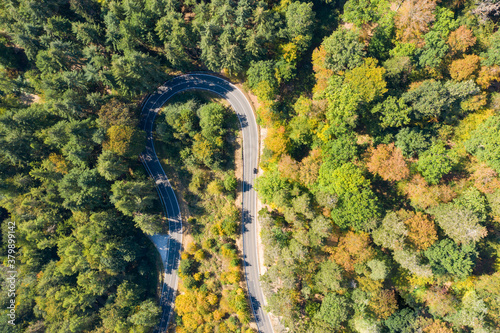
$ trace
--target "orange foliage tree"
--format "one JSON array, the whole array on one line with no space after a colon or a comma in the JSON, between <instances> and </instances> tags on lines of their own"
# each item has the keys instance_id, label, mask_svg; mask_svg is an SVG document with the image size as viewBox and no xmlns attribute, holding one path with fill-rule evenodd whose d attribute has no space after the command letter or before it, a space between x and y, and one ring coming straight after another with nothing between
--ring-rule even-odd
<instances>
[{"instance_id":1,"label":"orange foliage tree","mask_svg":"<svg viewBox=\"0 0 500 333\"><path fill-rule=\"evenodd\" d=\"M422 37L429 29L429 24L435 20L435 15L434 13L436 5L436 1L432 0L408 0L403 3L396 16L395 23L397 30L397 37L404 42L409 42L421 45L424 42Z\"/></svg>"},{"instance_id":2,"label":"orange foliage tree","mask_svg":"<svg viewBox=\"0 0 500 333\"><path fill-rule=\"evenodd\" d=\"M449 69L450 74L453 79L457 81L462 81L473 78L473 75L478 71L480 62L480 57L476 55L466 55L463 59L459 59L452 62Z\"/></svg>"},{"instance_id":3,"label":"orange foliage tree","mask_svg":"<svg viewBox=\"0 0 500 333\"><path fill-rule=\"evenodd\" d=\"M389 144L380 144L374 150L373 147L370 151L371 156L367 164L368 170L373 173L379 174L384 180L397 181L407 178L409 175L409 169L399 148L395 147L394 143Z\"/></svg>"},{"instance_id":4,"label":"orange foliage tree","mask_svg":"<svg viewBox=\"0 0 500 333\"><path fill-rule=\"evenodd\" d=\"M312 58L313 69L315 73L316 83L313 89L313 93L317 94L321 93L325 91L328 85L328 79L333 75L334 71L325 67L324 59L327 57L327 53L322 44L321 46L313 51Z\"/></svg>"},{"instance_id":5,"label":"orange foliage tree","mask_svg":"<svg viewBox=\"0 0 500 333\"><path fill-rule=\"evenodd\" d=\"M425 320L422 320L418 323L422 323L418 326L423 328L423 332L426 333L453 333L453 330L448 326L449 324L438 319L425 318Z\"/></svg>"},{"instance_id":6,"label":"orange foliage tree","mask_svg":"<svg viewBox=\"0 0 500 333\"><path fill-rule=\"evenodd\" d=\"M480 164L471 176L471 178L474 182L474 186L479 190L484 193L492 193L499 189L500 189L500 181L498 178L498 174L493 169L489 167L485 164Z\"/></svg>"},{"instance_id":7,"label":"orange foliage tree","mask_svg":"<svg viewBox=\"0 0 500 333\"><path fill-rule=\"evenodd\" d=\"M348 231L346 235L340 238L338 245L334 250L333 259L336 263L344 268L348 272L354 272L355 265L364 263L371 259L375 256L375 252L369 243L371 243L369 235L365 232L355 233L352 231Z\"/></svg>"},{"instance_id":8,"label":"orange foliage tree","mask_svg":"<svg viewBox=\"0 0 500 333\"><path fill-rule=\"evenodd\" d=\"M312 185L316 180L319 174L319 170L321 165L321 152L318 148L310 152L310 154L299 162L294 159L286 154L282 156L278 164L278 169L280 173L281 177L287 178L301 183L307 186Z\"/></svg>"},{"instance_id":9,"label":"orange foliage tree","mask_svg":"<svg viewBox=\"0 0 500 333\"><path fill-rule=\"evenodd\" d=\"M447 43L450 45L452 52L456 53L461 52L461 53L465 52L472 46L476 43L476 38L473 34L471 30L467 29L467 27L462 25L456 30L450 33Z\"/></svg>"},{"instance_id":10,"label":"orange foliage tree","mask_svg":"<svg viewBox=\"0 0 500 333\"><path fill-rule=\"evenodd\" d=\"M483 89L487 89L494 83L500 81L500 66L496 66L489 67L483 66L480 71L476 80L476 83L482 87Z\"/></svg>"},{"instance_id":11,"label":"orange foliage tree","mask_svg":"<svg viewBox=\"0 0 500 333\"><path fill-rule=\"evenodd\" d=\"M421 209L425 209L436 206L440 203L448 203L456 197L456 193L447 185L434 185L430 186L420 174L416 174L405 187L405 191L413 206Z\"/></svg>"},{"instance_id":12,"label":"orange foliage tree","mask_svg":"<svg viewBox=\"0 0 500 333\"><path fill-rule=\"evenodd\" d=\"M283 155L279 162L278 167L279 172L282 177L292 179L290 180L298 181L299 179L299 169L300 171L299 163L289 155Z\"/></svg>"},{"instance_id":13,"label":"orange foliage tree","mask_svg":"<svg viewBox=\"0 0 500 333\"><path fill-rule=\"evenodd\" d=\"M427 215L418 212L410 217L404 222L408 229L408 233L407 238L409 242L419 250L425 250L434 243L437 239L437 233L436 229L435 224Z\"/></svg>"}]
</instances>

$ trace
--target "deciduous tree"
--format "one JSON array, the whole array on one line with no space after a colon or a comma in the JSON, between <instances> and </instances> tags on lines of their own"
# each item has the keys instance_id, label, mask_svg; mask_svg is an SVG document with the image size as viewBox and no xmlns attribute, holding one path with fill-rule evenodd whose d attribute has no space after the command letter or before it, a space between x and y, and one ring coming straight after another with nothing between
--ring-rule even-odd
<instances>
[{"instance_id":1,"label":"deciduous tree","mask_svg":"<svg viewBox=\"0 0 500 333\"><path fill-rule=\"evenodd\" d=\"M476 55L466 55L463 59L459 59L452 62L449 69L452 78L457 81L462 81L474 78L474 74L479 70L480 58Z\"/></svg>"},{"instance_id":2,"label":"deciduous tree","mask_svg":"<svg viewBox=\"0 0 500 333\"><path fill-rule=\"evenodd\" d=\"M470 47L474 46L476 42L476 38L471 30L470 30L465 26L463 25L454 31L450 33L447 43L449 44L453 52L458 53L463 53L467 51Z\"/></svg>"},{"instance_id":3,"label":"deciduous tree","mask_svg":"<svg viewBox=\"0 0 500 333\"><path fill-rule=\"evenodd\" d=\"M371 150L371 155L367 164L368 170L381 176L384 180L397 181L407 178L409 175L409 169L399 148L395 147L394 143L388 144L390 145L382 144Z\"/></svg>"},{"instance_id":4,"label":"deciduous tree","mask_svg":"<svg viewBox=\"0 0 500 333\"><path fill-rule=\"evenodd\" d=\"M407 0L409 1L404 1L395 19L398 37L404 42L410 42L420 44L422 43L422 35L428 31L430 22L431 24L435 19L434 11L436 7L436 2L432 0Z\"/></svg>"},{"instance_id":5,"label":"deciduous tree","mask_svg":"<svg viewBox=\"0 0 500 333\"><path fill-rule=\"evenodd\" d=\"M333 293L329 293L323 300L321 306L320 311L316 313L315 318L322 320L329 324L331 328L335 329L339 328L341 324L347 321L350 311L350 305L349 300L347 297Z\"/></svg>"},{"instance_id":6,"label":"deciduous tree","mask_svg":"<svg viewBox=\"0 0 500 333\"><path fill-rule=\"evenodd\" d=\"M465 208L450 203L448 204L443 204L429 211L435 216L436 221L440 227L446 234L458 244L467 244L473 242L477 242L487 235L487 231L485 227L481 225L477 216L471 211Z\"/></svg>"}]
</instances>

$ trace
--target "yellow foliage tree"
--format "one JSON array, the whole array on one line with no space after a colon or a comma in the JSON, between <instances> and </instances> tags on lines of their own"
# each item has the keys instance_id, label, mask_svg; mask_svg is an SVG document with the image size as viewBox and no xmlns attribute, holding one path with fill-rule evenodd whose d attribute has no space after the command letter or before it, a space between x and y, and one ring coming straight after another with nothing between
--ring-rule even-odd
<instances>
[{"instance_id":1,"label":"yellow foliage tree","mask_svg":"<svg viewBox=\"0 0 500 333\"><path fill-rule=\"evenodd\" d=\"M52 166L56 172L63 174L67 174L69 170L69 168L68 164L63 156L53 153L52 152L49 156L49 160L52 164Z\"/></svg>"},{"instance_id":2,"label":"yellow foliage tree","mask_svg":"<svg viewBox=\"0 0 500 333\"><path fill-rule=\"evenodd\" d=\"M372 58L366 58L362 65L346 72L344 82L345 84L349 84L354 92L358 94L361 99L367 103L369 103L380 97L388 91L386 81L384 80L385 68L377 66L377 60Z\"/></svg>"},{"instance_id":3,"label":"yellow foliage tree","mask_svg":"<svg viewBox=\"0 0 500 333\"><path fill-rule=\"evenodd\" d=\"M107 139L103 145L103 149L111 151L121 156L136 157L142 150L144 146L144 132L136 129L132 127L125 125L116 125L110 127L107 132Z\"/></svg>"},{"instance_id":4,"label":"yellow foliage tree","mask_svg":"<svg viewBox=\"0 0 500 333\"><path fill-rule=\"evenodd\" d=\"M269 128L267 136L264 141L266 148L272 151L275 157L275 158L279 158L283 154L286 152L288 145L289 140L286 134L286 130L284 126L277 127Z\"/></svg>"}]
</instances>

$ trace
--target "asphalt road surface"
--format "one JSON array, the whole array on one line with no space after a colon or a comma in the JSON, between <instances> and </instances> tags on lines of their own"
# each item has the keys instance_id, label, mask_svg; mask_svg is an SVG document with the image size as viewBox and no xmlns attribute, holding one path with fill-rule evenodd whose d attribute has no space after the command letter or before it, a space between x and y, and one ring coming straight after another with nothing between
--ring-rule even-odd
<instances>
[{"instance_id":1,"label":"asphalt road surface","mask_svg":"<svg viewBox=\"0 0 500 333\"><path fill-rule=\"evenodd\" d=\"M238 116L242 128L243 144L243 169L242 224L244 275L246 279L253 315L259 331L265 333L273 332L269 317L263 309L264 299L259 280L258 250L256 225L257 211L257 198L253 187L258 167L258 160L259 150L257 124L251 106L243 93L227 80L209 74L186 74L166 82L143 103L140 127L145 130L147 137L146 149L140 156L143 163L148 172L157 184L157 190L169 222L169 235L155 235L151 237L161 255L165 267L163 288L161 296L162 316L156 332L165 332L172 315L178 283L178 269L182 244L182 223L180 211L176 196L162 168L155 151L153 137L153 128L155 117L164 103L175 94L188 90L207 90L219 95L228 101Z\"/></svg>"}]
</instances>

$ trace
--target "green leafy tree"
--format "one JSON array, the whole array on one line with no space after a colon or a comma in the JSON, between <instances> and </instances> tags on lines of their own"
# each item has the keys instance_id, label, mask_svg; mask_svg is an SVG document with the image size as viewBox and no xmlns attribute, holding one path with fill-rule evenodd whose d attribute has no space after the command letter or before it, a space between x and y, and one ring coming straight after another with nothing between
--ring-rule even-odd
<instances>
[{"instance_id":1,"label":"green leafy tree","mask_svg":"<svg viewBox=\"0 0 500 333\"><path fill-rule=\"evenodd\" d=\"M191 48L193 42L189 25L187 25L181 13L173 11L169 11L166 15L161 17L156 24L155 30L159 38L164 44L164 53L171 64L175 67L183 67L187 65L190 59L187 52L189 48Z\"/></svg>"},{"instance_id":2,"label":"green leafy tree","mask_svg":"<svg viewBox=\"0 0 500 333\"><path fill-rule=\"evenodd\" d=\"M465 142L465 145L468 152L476 156L480 160L488 164L499 173L500 171L500 116L492 116L480 125L473 131L472 131L470 139Z\"/></svg>"},{"instance_id":3,"label":"green leafy tree","mask_svg":"<svg viewBox=\"0 0 500 333\"><path fill-rule=\"evenodd\" d=\"M445 174L446 176L452 169L454 164L449 152L447 150L442 142L439 142L434 144L427 150L420 155L417 165L418 170L422 173L422 175L428 183L433 184L437 184Z\"/></svg>"},{"instance_id":4,"label":"green leafy tree","mask_svg":"<svg viewBox=\"0 0 500 333\"><path fill-rule=\"evenodd\" d=\"M119 156L111 151L104 150L101 154L98 159L97 170L101 176L110 181L115 180L125 174L128 170L124 160Z\"/></svg>"},{"instance_id":5,"label":"green leafy tree","mask_svg":"<svg viewBox=\"0 0 500 333\"><path fill-rule=\"evenodd\" d=\"M326 52L326 57L324 60L326 67L335 71L336 72L344 71L352 69L362 64L365 53L365 47L359 40L359 35L351 30L340 28L333 32L332 35L325 39L322 44Z\"/></svg>"},{"instance_id":6,"label":"green leafy tree","mask_svg":"<svg viewBox=\"0 0 500 333\"><path fill-rule=\"evenodd\" d=\"M406 157L413 157L427 150L430 145L429 138L430 136L418 128L416 127L405 127L400 130L396 136L396 140L395 144L402 152Z\"/></svg>"},{"instance_id":7,"label":"green leafy tree","mask_svg":"<svg viewBox=\"0 0 500 333\"><path fill-rule=\"evenodd\" d=\"M434 208L430 211L435 217L438 224L445 233L458 244L467 244L473 242L477 242L487 235L487 231L485 227L480 224L479 218L475 215L473 211L463 207L450 203L448 204L443 204Z\"/></svg>"},{"instance_id":8,"label":"green leafy tree","mask_svg":"<svg viewBox=\"0 0 500 333\"><path fill-rule=\"evenodd\" d=\"M58 185L59 192L60 196L64 199L63 206L74 211L83 210L92 210L102 206L105 203L104 196L108 190L108 185L100 175L96 169L84 169L74 168L67 174L66 174Z\"/></svg>"},{"instance_id":9,"label":"green leafy tree","mask_svg":"<svg viewBox=\"0 0 500 333\"><path fill-rule=\"evenodd\" d=\"M396 312L389 317L385 320L385 324L389 330L390 333L409 333L414 332L417 316L415 312L408 308L404 308Z\"/></svg>"},{"instance_id":10,"label":"green leafy tree","mask_svg":"<svg viewBox=\"0 0 500 333\"><path fill-rule=\"evenodd\" d=\"M149 235L153 235L159 233L163 230L163 226L165 222L160 215L148 214L139 213L134 215L133 219L137 227L142 230L145 234Z\"/></svg>"},{"instance_id":11,"label":"green leafy tree","mask_svg":"<svg viewBox=\"0 0 500 333\"><path fill-rule=\"evenodd\" d=\"M473 245L464 245L460 246L451 240L449 239L445 239L436 243L425 251L425 255L428 259L432 269L437 274L443 275L447 273L457 277L459 279L464 279L470 275L474 266L474 262L477 255Z\"/></svg>"},{"instance_id":12,"label":"green leafy tree","mask_svg":"<svg viewBox=\"0 0 500 333\"><path fill-rule=\"evenodd\" d=\"M384 218L379 228L376 229L372 234L374 242L380 246L394 250L399 250L403 248L406 237L408 235L408 231L401 216L395 212L389 212Z\"/></svg>"},{"instance_id":13,"label":"green leafy tree","mask_svg":"<svg viewBox=\"0 0 500 333\"><path fill-rule=\"evenodd\" d=\"M355 24L358 28L365 24L378 21L383 8L389 4L383 0L350 0L345 3L344 7L343 20Z\"/></svg>"},{"instance_id":14,"label":"green leafy tree","mask_svg":"<svg viewBox=\"0 0 500 333\"><path fill-rule=\"evenodd\" d=\"M101 136L101 132L97 129L93 120L89 118L81 121L76 120L70 121L61 121L50 128L46 130L44 142L48 145L57 148L59 148L67 160L78 166L83 167L87 166L91 154L97 144L102 142Z\"/></svg>"},{"instance_id":15,"label":"green leafy tree","mask_svg":"<svg viewBox=\"0 0 500 333\"><path fill-rule=\"evenodd\" d=\"M137 310L133 314L128 317L128 321L129 321L137 327L134 331L141 332L148 332L150 328L156 326L160 317L161 310L159 306L154 301L150 300L146 300L139 305Z\"/></svg>"},{"instance_id":16,"label":"green leafy tree","mask_svg":"<svg viewBox=\"0 0 500 333\"><path fill-rule=\"evenodd\" d=\"M485 317L489 310L484 300L481 298L479 296L475 290L469 290L463 295L461 302L461 306L459 310L454 315L450 316L450 321L456 325L465 326L475 329L483 329L487 327L484 321Z\"/></svg>"},{"instance_id":17,"label":"green leafy tree","mask_svg":"<svg viewBox=\"0 0 500 333\"><path fill-rule=\"evenodd\" d=\"M485 53L481 54L481 55L484 60L483 59L483 64L487 66L499 65L500 67L500 32L497 31L496 33L492 34L489 38L489 44L490 44Z\"/></svg>"},{"instance_id":18,"label":"green leafy tree","mask_svg":"<svg viewBox=\"0 0 500 333\"><path fill-rule=\"evenodd\" d=\"M259 61L257 62L252 62L247 72L247 83L252 90L258 89L261 82L267 82L270 88L270 92L266 99L271 99L271 97L275 95L277 91L277 81L274 74L274 65L272 61Z\"/></svg>"},{"instance_id":19,"label":"green leafy tree","mask_svg":"<svg viewBox=\"0 0 500 333\"><path fill-rule=\"evenodd\" d=\"M288 5L285 13L286 19L286 32L289 38L296 43L300 50L305 50L309 45L312 38L313 26L315 18L314 12L312 8L313 3L307 3L295 1Z\"/></svg>"},{"instance_id":20,"label":"green leafy tree","mask_svg":"<svg viewBox=\"0 0 500 333\"><path fill-rule=\"evenodd\" d=\"M448 81L445 83L433 80L426 80L415 88L410 90L402 95L403 101L411 108L410 113L415 120L446 120L450 121L457 118L461 111L460 106L460 102L466 98L479 92L479 89L473 81L455 82Z\"/></svg>"},{"instance_id":21,"label":"green leafy tree","mask_svg":"<svg viewBox=\"0 0 500 333\"><path fill-rule=\"evenodd\" d=\"M403 127L401 126L406 125L411 121L408 115L409 111L408 108L401 99L399 99L394 96L388 96L384 101L379 103L375 105L371 111L372 113L379 114L380 123L383 128L392 127Z\"/></svg>"},{"instance_id":22,"label":"green leafy tree","mask_svg":"<svg viewBox=\"0 0 500 333\"><path fill-rule=\"evenodd\" d=\"M459 198L455 199L454 203L458 206L468 210L474 213L474 215L478 218L480 222L486 222L488 217L489 209L486 197L478 190L474 187L470 187L462 193L462 194Z\"/></svg>"},{"instance_id":23,"label":"green leafy tree","mask_svg":"<svg viewBox=\"0 0 500 333\"><path fill-rule=\"evenodd\" d=\"M135 51L131 51L122 56L116 54L112 56L111 71L113 78L115 87L122 93L126 95L135 95L150 91L154 87L160 84L166 78L163 72L160 68L158 60L145 54Z\"/></svg>"},{"instance_id":24,"label":"green leafy tree","mask_svg":"<svg viewBox=\"0 0 500 333\"><path fill-rule=\"evenodd\" d=\"M153 184L148 181L116 181L111 187L112 194L110 198L111 203L113 203L117 209L125 215L130 216L135 215L133 214L143 212L152 206L155 199L155 193L153 190Z\"/></svg>"},{"instance_id":25,"label":"green leafy tree","mask_svg":"<svg viewBox=\"0 0 500 333\"><path fill-rule=\"evenodd\" d=\"M328 122L328 127L324 128L320 136L324 141L345 135L352 131L357 126L359 115L359 108L361 101L360 96L356 93L351 85L343 84L343 79L339 76L335 76L330 79L325 93L328 104L326 115Z\"/></svg>"},{"instance_id":26,"label":"green leafy tree","mask_svg":"<svg viewBox=\"0 0 500 333\"><path fill-rule=\"evenodd\" d=\"M280 191L289 192L290 186L288 182L281 178L279 173L276 169L276 171L267 172L262 176L257 179L255 187L260 197L264 203L270 203L274 202L275 197Z\"/></svg>"},{"instance_id":27,"label":"green leafy tree","mask_svg":"<svg viewBox=\"0 0 500 333\"><path fill-rule=\"evenodd\" d=\"M315 318L319 319L329 324L332 329L336 329L340 327L344 322L346 322L349 316L351 306L348 298L344 296L333 293L329 293L323 300L320 310L316 313Z\"/></svg>"},{"instance_id":28,"label":"green leafy tree","mask_svg":"<svg viewBox=\"0 0 500 333\"><path fill-rule=\"evenodd\" d=\"M369 261L366 264L370 270L370 278L373 280L384 280L387 276L389 272L389 268L386 262L382 260L377 259L373 259Z\"/></svg>"},{"instance_id":29,"label":"green leafy tree","mask_svg":"<svg viewBox=\"0 0 500 333\"><path fill-rule=\"evenodd\" d=\"M316 284L320 287L326 291L330 292L334 292L340 289L340 283L342 280L341 268L335 262L328 260L321 264L318 272L315 277Z\"/></svg>"}]
</instances>

